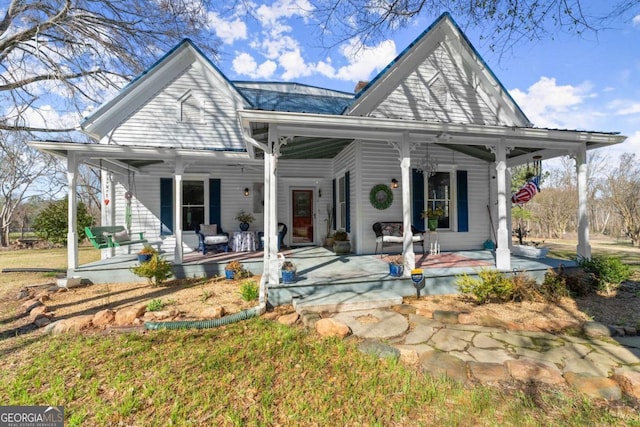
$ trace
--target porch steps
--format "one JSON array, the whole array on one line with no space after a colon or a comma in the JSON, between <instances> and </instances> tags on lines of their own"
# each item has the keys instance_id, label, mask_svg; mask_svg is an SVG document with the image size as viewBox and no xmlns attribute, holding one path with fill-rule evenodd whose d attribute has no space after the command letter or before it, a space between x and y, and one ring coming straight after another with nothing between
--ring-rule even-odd
<instances>
[{"instance_id":1,"label":"porch steps","mask_svg":"<svg viewBox=\"0 0 640 427\"><path fill-rule=\"evenodd\" d=\"M299 314L303 311L321 312L325 311L334 313L339 312L391 307L402 303L403 299L398 293L388 290L380 289L382 290L372 290L361 293L350 291L344 291L332 293L319 293L310 295L300 298L293 298L293 307Z\"/></svg>"}]
</instances>

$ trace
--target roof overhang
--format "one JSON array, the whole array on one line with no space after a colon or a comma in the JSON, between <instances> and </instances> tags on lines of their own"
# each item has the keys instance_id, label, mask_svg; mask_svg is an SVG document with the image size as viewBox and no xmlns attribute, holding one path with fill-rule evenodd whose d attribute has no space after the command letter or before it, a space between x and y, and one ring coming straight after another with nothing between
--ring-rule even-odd
<instances>
[{"instance_id":1,"label":"roof overhang","mask_svg":"<svg viewBox=\"0 0 640 427\"><path fill-rule=\"evenodd\" d=\"M317 145L328 144L332 141L370 140L375 141L406 141L411 144L422 143L435 143L489 162L494 161L493 148L498 144L502 144L508 148L507 157L511 166L531 160L532 156L540 156L545 159L571 154L584 147L588 150L614 145L623 142L627 137L614 133L549 129L526 127L512 127L449 123L439 123L370 117L361 117L266 111L245 110L238 112L244 130L251 137L264 143L269 128L273 130L281 137L291 137L293 141L286 145L290 150L289 157L295 157L295 147L304 148L306 140L314 139Z\"/></svg>"}]
</instances>

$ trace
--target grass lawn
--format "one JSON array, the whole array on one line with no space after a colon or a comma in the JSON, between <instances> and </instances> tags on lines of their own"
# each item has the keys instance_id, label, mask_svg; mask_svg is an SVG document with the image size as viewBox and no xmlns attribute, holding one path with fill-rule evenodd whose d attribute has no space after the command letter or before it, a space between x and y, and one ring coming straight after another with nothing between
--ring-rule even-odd
<instances>
[{"instance_id":1,"label":"grass lawn","mask_svg":"<svg viewBox=\"0 0 640 427\"><path fill-rule=\"evenodd\" d=\"M254 319L210 330L170 331L118 334L74 334L51 337L35 332L19 336L1 335L3 324L8 320L5 312L0 320L0 355L2 362L0 373L0 401L4 405L63 405L67 425L232 425L333 426L340 425L400 426L435 425L555 426L620 425L640 426L640 419L627 402L609 405L588 400L568 390L539 385L492 387L460 384L450 380L432 377L402 363L378 359L359 353L356 339L323 339L305 328L285 326L273 321ZM23 266L65 268L66 250L28 250L16 258L14 252L0 252L0 266ZM20 282L40 283L51 278L30 275L28 279L3 274L0 278L0 304L16 306L15 291L25 284ZM96 256L93 249L80 256Z\"/></svg>"}]
</instances>

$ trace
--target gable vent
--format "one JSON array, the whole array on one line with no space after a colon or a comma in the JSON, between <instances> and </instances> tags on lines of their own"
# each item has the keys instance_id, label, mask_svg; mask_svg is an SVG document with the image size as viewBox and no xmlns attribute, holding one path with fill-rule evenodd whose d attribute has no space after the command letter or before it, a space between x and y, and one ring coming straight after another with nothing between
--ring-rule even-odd
<instances>
[{"instance_id":1,"label":"gable vent","mask_svg":"<svg viewBox=\"0 0 640 427\"><path fill-rule=\"evenodd\" d=\"M438 75L429 83L429 105L432 109L436 109L449 110L450 98L450 93L449 89L444 80L442 76Z\"/></svg>"}]
</instances>

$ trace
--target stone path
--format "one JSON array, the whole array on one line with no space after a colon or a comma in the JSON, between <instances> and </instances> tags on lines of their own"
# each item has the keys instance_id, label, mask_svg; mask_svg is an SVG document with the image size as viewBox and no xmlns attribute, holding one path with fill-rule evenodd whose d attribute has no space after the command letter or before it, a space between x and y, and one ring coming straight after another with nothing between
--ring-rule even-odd
<instances>
[{"instance_id":1,"label":"stone path","mask_svg":"<svg viewBox=\"0 0 640 427\"><path fill-rule=\"evenodd\" d=\"M609 400L620 400L624 394L640 400L640 336L630 336L619 338L620 344L611 338L595 337L583 338L539 332L515 331L503 328L458 323L456 312L437 312L428 317L412 313L410 307L401 306L394 309L379 309L336 313L330 317L334 323L347 325L353 335L365 339L360 344L361 351L383 357L396 357L436 376L445 375L464 382L471 381L488 384L514 380L556 385L568 385L591 397ZM301 316L304 324L310 327L319 317L316 313L308 314L303 312ZM589 333L598 335L593 331L601 330L606 336L606 328L602 329L597 325L589 325Z\"/></svg>"}]
</instances>

